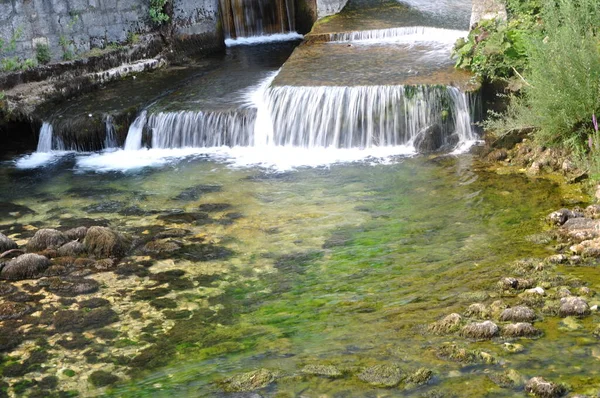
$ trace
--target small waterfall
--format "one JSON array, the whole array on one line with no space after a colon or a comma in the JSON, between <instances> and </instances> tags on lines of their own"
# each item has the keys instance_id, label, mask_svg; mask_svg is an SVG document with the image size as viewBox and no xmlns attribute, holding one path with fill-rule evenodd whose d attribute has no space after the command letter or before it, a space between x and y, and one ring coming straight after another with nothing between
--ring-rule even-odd
<instances>
[{"instance_id":1,"label":"small waterfall","mask_svg":"<svg viewBox=\"0 0 600 398\"><path fill-rule=\"evenodd\" d=\"M292 32L296 30L295 25L295 13L294 0L219 0L220 4L221 16L226 39L266 35L280 33Z\"/></svg>"},{"instance_id":2,"label":"small waterfall","mask_svg":"<svg viewBox=\"0 0 600 398\"><path fill-rule=\"evenodd\" d=\"M142 148L142 138L144 127L146 123L147 115L147 111L142 111L140 115L136 118L129 128L126 140L124 147L125 150L138 150Z\"/></svg>"},{"instance_id":3,"label":"small waterfall","mask_svg":"<svg viewBox=\"0 0 600 398\"><path fill-rule=\"evenodd\" d=\"M40 130L39 138L37 147L36 152L43 153L52 151L53 133L53 129L52 124L44 121Z\"/></svg>"},{"instance_id":4,"label":"small waterfall","mask_svg":"<svg viewBox=\"0 0 600 398\"><path fill-rule=\"evenodd\" d=\"M464 31L447 29L417 26L411 27L404 27L385 29L331 33L327 35L327 40L331 42L344 42L367 41L374 41L379 43L396 39L401 40L420 42L428 41L433 42L440 42L453 44L459 39L467 36L469 31Z\"/></svg>"},{"instance_id":5,"label":"small waterfall","mask_svg":"<svg viewBox=\"0 0 600 398\"><path fill-rule=\"evenodd\" d=\"M405 145L411 143L422 130L435 125L439 126L446 141L452 133L456 133L460 141L473 140L471 129L467 96L455 87L421 86L367 86L345 87L298 87L282 86L269 88L266 93L266 103L272 120L273 135L267 144L282 146L356 148Z\"/></svg>"},{"instance_id":6,"label":"small waterfall","mask_svg":"<svg viewBox=\"0 0 600 398\"><path fill-rule=\"evenodd\" d=\"M106 115L105 120L105 124L106 136L104 142L104 148L114 148L118 146L117 139L116 131L115 127L113 123L113 117L110 115Z\"/></svg>"},{"instance_id":7,"label":"small waterfall","mask_svg":"<svg viewBox=\"0 0 600 398\"><path fill-rule=\"evenodd\" d=\"M252 133L257 112L253 109L244 110L223 112L184 111L180 112L151 114L148 118L147 127L152 132L152 148L209 147L232 146L252 146Z\"/></svg>"}]
</instances>

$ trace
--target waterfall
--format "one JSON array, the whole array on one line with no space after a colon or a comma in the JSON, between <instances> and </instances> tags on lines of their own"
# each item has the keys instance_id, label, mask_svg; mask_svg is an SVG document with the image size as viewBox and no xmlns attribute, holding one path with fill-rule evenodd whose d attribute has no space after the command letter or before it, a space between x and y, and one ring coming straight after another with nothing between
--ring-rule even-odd
<instances>
[{"instance_id":1,"label":"waterfall","mask_svg":"<svg viewBox=\"0 0 600 398\"><path fill-rule=\"evenodd\" d=\"M43 153L52 151L53 132L53 128L51 123L45 122L44 121L40 130L39 138L36 152Z\"/></svg>"},{"instance_id":2,"label":"waterfall","mask_svg":"<svg viewBox=\"0 0 600 398\"><path fill-rule=\"evenodd\" d=\"M146 121L147 111L142 111L140 115L136 118L129 128L126 140L124 147L125 150L138 150L142 148L142 139L143 131Z\"/></svg>"},{"instance_id":3,"label":"waterfall","mask_svg":"<svg viewBox=\"0 0 600 398\"><path fill-rule=\"evenodd\" d=\"M326 34L326 40L332 42L342 42L371 41L379 43L392 41L396 40L401 41L428 42L434 42L454 44L459 39L468 36L468 31L455 30L420 26L415 26L411 27L405 27L386 29L355 31Z\"/></svg>"},{"instance_id":4,"label":"waterfall","mask_svg":"<svg viewBox=\"0 0 600 398\"><path fill-rule=\"evenodd\" d=\"M106 115L105 120L105 126L106 134L104 142L104 148L114 148L118 146L116 134L116 130L113 123L113 117L110 115Z\"/></svg>"},{"instance_id":5,"label":"waterfall","mask_svg":"<svg viewBox=\"0 0 600 398\"><path fill-rule=\"evenodd\" d=\"M280 33L292 32L296 30L295 25L295 13L294 0L220 0L220 9L223 26L226 39L266 35Z\"/></svg>"},{"instance_id":6,"label":"waterfall","mask_svg":"<svg viewBox=\"0 0 600 398\"><path fill-rule=\"evenodd\" d=\"M153 114L148 117L147 128L152 132L152 148L208 147L231 146L247 146L251 145L253 127L256 113L253 108L246 111L211 112L195 111L187 111Z\"/></svg>"},{"instance_id":7,"label":"waterfall","mask_svg":"<svg viewBox=\"0 0 600 398\"><path fill-rule=\"evenodd\" d=\"M471 113L468 95L454 87L434 86L400 86L310 87L270 86L273 76L264 81L248 98L253 107L227 111L197 111L163 112L148 115L142 113L130 127L125 149L141 149L141 133L144 127L152 134L152 148L214 147L229 146L331 148L363 148L411 145L420 134L433 127L435 131L440 131L442 144L446 146L469 142L477 139L471 127Z\"/></svg>"}]
</instances>

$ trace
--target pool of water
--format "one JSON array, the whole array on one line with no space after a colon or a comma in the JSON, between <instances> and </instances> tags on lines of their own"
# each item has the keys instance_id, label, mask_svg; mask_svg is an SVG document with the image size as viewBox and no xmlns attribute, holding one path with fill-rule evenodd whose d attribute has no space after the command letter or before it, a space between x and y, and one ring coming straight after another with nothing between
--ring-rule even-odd
<instances>
[{"instance_id":1,"label":"pool of water","mask_svg":"<svg viewBox=\"0 0 600 398\"><path fill-rule=\"evenodd\" d=\"M541 217L561 205L557 186L545 180L531 180L518 175L500 175L483 170L469 154L456 157L393 158L385 162L357 162L277 172L255 167L237 167L205 156L174 159L159 167L126 172L75 171L72 156L40 170L18 170L9 161L0 167L3 210L0 216L0 231L23 243L40 227L67 228L80 225L107 225L142 243L164 231L179 227L186 231L174 240L184 251L156 255L131 251L114 270L90 275L102 284L99 292L74 298L79 301L93 297L107 298L119 319L103 327L80 332L56 331L50 326L36 325L48 332L6 353L0 370L38 347L49 355L43 367L21 377L4 377L12 387L23 381L50 375L58 378L53 391L78 391L81 396L109 395L122 397L191 396L241 396L224 392L223 379L265 367L279 376L259 393L265 397L310 396L338 397L347 396L521 396L520 387L502 388L492 382L492 375L511 369L528 378L537 375L587 388L600 383L594 342L584 331L594 323L589 319L573 331L551 319L536 323L551 339L519 340L525 350L517 355L505 352L503 339L475 344L456 336L438 336L427 333L427 325L452 312L463 312L472 302L490 302L499 298L494 286L518 258L548 255L547 241L533 245L531 236L541 231ZM373 387L357 376L364 367L393 363L407 373L423 367L433 371L433 378L423 387L402 383L393 389ZM447 341L494 355L496 363L459 363L441 359L436 350ZM341 370L338 378L311 376L300 372L306 365L329 365ZM98 388L90 383L90 375L100 368L117 378L111 388ZM47 298L34 305L44 314L70 307ZM177 279L157 288L156 276L176 269L184 272ZM56 342L81 336L87 340L83 346L66 348ZM598 278L584 273L594 289L600 287Z\"/></svg>"}]
</instances>

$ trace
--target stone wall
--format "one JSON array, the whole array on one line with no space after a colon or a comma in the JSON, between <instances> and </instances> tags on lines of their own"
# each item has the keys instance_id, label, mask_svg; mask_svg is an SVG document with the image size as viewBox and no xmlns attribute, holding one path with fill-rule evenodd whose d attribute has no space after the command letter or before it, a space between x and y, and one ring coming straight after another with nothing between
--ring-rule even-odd
<instances>
[{"instance_id":1,"label":"stone wall","mask_svg":"<svg viewBox=\"0 0 600 398\"><path fill-rule=\"evenodd\" d=\"M472 27L476 24L483 20L487 20L497 18L503 20L507 20L507 15L506 4L504 0L473 0L471 20L470 21L470 26Z\"/></svg>"},{"instance_id":2,"label":"stone wall","mask_svg":"<svg viewBox=\"0 0 600 398\"><path fill-rule=\"evenodd\" d=\"M11 52L4 51L0 57L17 56L23 59L35 57L35 47L40 44L48 44L53 61L62 59L64 54L70 52L80 56L94 48L103 48L112 43L118 44L126 42L136 34L148 33L155 28L149 17L149 0L0 0L0 38L6 43L16 38L16 50ZM210 33L214 36L218 34L218 0L173 0L173 21L175 32L186 36Z\"/></svg>"},{"instance_id":3,"label":"stone wall","mask_svg":"<svg viewBox=\"0 0 600 398\"><path fill-rule=\"evenodd\" d=\"M335 14L341 11L344 7L347 4L348 0L317 0L317 14L319 19Z\"/></svg>"}]
</instances>

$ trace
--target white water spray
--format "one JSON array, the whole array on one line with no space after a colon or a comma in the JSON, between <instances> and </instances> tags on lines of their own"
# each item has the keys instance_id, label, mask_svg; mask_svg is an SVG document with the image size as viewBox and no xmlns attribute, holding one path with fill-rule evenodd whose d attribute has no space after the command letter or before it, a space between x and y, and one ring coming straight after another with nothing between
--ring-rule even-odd
<instances>
[{"instance_id":1,"label":"white water spray","mask_svg":"<svg viewBox=\"0 0 600 398\"><path fill-rule=\"evenodd\" d=\"M130 126L124 147L125 150L130 151L138 150L142 148L142 136L144 127L146 123L147 113L144 109L141 113Z\"/></svg>"}]
</instances>

